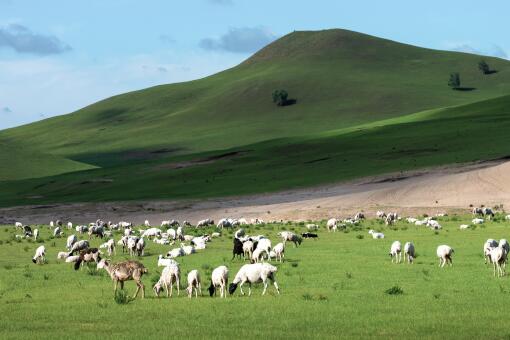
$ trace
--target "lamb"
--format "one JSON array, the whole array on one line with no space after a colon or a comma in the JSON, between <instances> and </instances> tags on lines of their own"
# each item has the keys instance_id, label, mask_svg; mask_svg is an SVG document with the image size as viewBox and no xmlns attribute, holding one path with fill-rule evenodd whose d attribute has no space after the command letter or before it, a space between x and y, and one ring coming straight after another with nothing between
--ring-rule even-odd
<instances>
[{"instance_id":1,"label":"lamb","mask_svg":"<svg viewBox=\"0 0 510 340\"><path fill-rule=\"evenodd\" d=\"M79 255L74 255L72 256L67 256L67 258L65 260L66 263L70 263L78 261L80 257Z\"/></svg>"},{"instance_id":2,"label":"lamb","mask_svg":"<svg viewBox=\"0 0 510 340\"><path fill-rule=\"evenodd\" d=\"M224 219L220 219L217 225L217 228L221 229L226 228L232 227L232 223L226 218L222 218Z\"/></svg>"},{"instance_id":3,"label":"lamb","mask_svg":"<svg viewBox=\"0 0 510 340\"><path fill-rule=\"evenodd\" d=\"M198 270L193 270L188 273L187 279L188 285L186 289L188 294L189 299L190 298L192 297L193 289L195 289L195 297L197 298L198 297L198 293L199 291L201 296L202 294L201 287L201 283L200 276Z\"/></svg>"},{"instance_id":4,"label":"lamb","mask_svg":"<svg viewBox=\"0 0 510 340\"><path fill-rule=\"evenodd\" d=\"M37 240L39 235L39 231L38 229L34 229L34 233L33 234L34 240Z\"/></svg>"},{"instance_id":5,"label":"lamb","mask_svg":"<svg viewBox=\"0 0 510 340\"><path fill-rule=\"evenodd\" d=\"M243 254L245 258L251 258L254 246L254 243L250 240L248 240L243 243L242 244Z\"/></svg>"},{"instance_id":6,"label":"lamb","mask_svg":"<svg viewBox=\"0 0 510 340\"><path fill-rule=\"evenodd\" d=\"M368 233L372 235L373 239L382 239L384 238L384 234L379 232L377 232L373 230L369 230L369 232Z\"/></svg>"},{"instance_id":7,"label":"lamb","mask_svg":"<svg viewBox=\"0 0 510 340\"><path fill-rule=\"evenodd\" d=\"M62 232L60 227L58 226L54 228L53 235L55 237L60 237Z\"/></svg>"},{"instance_id":8,"label":"lamb","mask_svg":"<svg viewBox=\"0 0 510 340\"><path fill-rule=\"evenodd\" d=\"M469 227L469 225L465 224L461 224L463 225L460 225L459 229L462 230L468 229Z\"/></svg>"},{"instance_id":9,"label":"lamb","mask_svg":"<svg viewBox=\"0 0 510 340\"><path fill-rule=\"evenodd\" d=\"M377 211L376 213L376 217L381 219L385 219L387 215L386 214L384 211Z\"/></svg>"},{"instance_id":10,"label":"lamb","mask_svg":"<svg viewBox=\"0 0 510 340\"><path fill-rule=\"evenodd\" d=\"M81 251L86 249L89 248L89 242L86 240L82 240L73 244L69 252L69 256L73 255L74 252Z\"/></svg>"},{"instance_id":11,"label":"lamb","mask_svg":"<svg viewBox=\"0 0 510 340\"><path fill-rule=\"evenodd\" d=\"M506 261L506 257L507 255L504 249L500 246L494 248L492 248L490 252L490 257L493 264L494 272L494 276L496 276L496 271L498 277L501 277L505 275L504 267L506 267L504 265Z\"/></svg>"},{"instance_id":12,"label":"lamb","mask_svg":"<svg viewBox=\"0 0 510 340\"><path fill-rule=\"evenodd\" d=\"M493 239L488 239L484 244L483 249L485 264L491 263L491 257L490 255L491 251L499 245L497 241Z\"/></svg>"},{"instance_id":13,"label":"lamb","mask_svg":"<svg viewBox=\"0 0 510 340\"><path fill-rule=\"evenodd\" d=\"M115 241L112 239L110 239L105 243L108 255L111 256L115 253Z\"/></svg>"},{"instance_id":14,"label":"lamb","mask_svg":"<svg viewBox=\"0 0 510 340\"><path fill-rule=\"evenodd\" d=\"M406 242L404 246L404 263L406 259L406 256L409 264L410 264L414 263L415 253L415 248L413 243L411 242Z\"/></svg>"},{"instance_id":15,"label":"lamb","mask_svg":"<svg viewBox=\"0 0 510 340\"><path fill-rule=\"evenodd\" d=\"M451 267L453 265L452 260L452 256L454 252L454 251L450 246L446 245L439 245L436 252L438 259L439 257L439 266L442 268L445 264L449 262Z\"/></svg>"},{"instance_id":16,"label":"lamb","mask_svg":"<svg viewBox=\"0 0 510 340\"><path fill-rule=\"evenodd\" d=\"M385 220L385 224L388 225L394 224L398 219L398 214L395 212L391 212L393 213L388 213L386 218Z\"/></svg>"},{"instance_id":17,"label":"lamb","mask_svg":"<svg viewBox=\"0 0 510 340\"><path fill-rule=\"evenodd\" d=\"M135 249L136 249L137 256L144 256L145 242L143 237L141 237L136 243Z\"/></svg>"},{"instance_id":18,"label":"lamb","mask_svg":"<svg viewBox=\"0 0 510 340\"><path fill-rule=\"evenodd\" d=\"M19 228L21 229L23 226L24 225L20 222L15 222L15 227L16 229Z\"/></svg>"},{"instance_id":19,"label":"lamb","mask_svg":"<svg viewBox=\"0 0 510 340\"><path fill-rule=\"evenodd\" d=\"M161 236L162 231L160 229L156 228L150 228L146 230L141 234L141 237L148 237L148 238L152 237Z\"/></svg>"},{"instance_id":20,"label":"lamb","mask_svg":"<svg viewBox=\"0 0 510 340\"><path fill-rule=\"evenodd\" d=\"M172 265L178 265L178 264L175 260L171 259L163 258L164 257L160 254L158 258L158 264L157 262L158 267L162 266L164 267Z\"/></svg>"},{"instance_id":21,"label":"lamb","mask_svg":"<svg viewBox=\"0 0 510 340\"><path fill-rule=\"evenodd\" d=\"M365 216L363 212L359 212L354 216L354 220L358 221L361 220L365 219Z\"/></svg>"},{"instance_id":22,"label":"lamb","mask_svg":"<svg viewBox=\"0 0 510 340\"><path fill-rule=\"evenodd\" d=\"M195 247L191 245L187 246L181 244L181 248L184 254L186 255L190 255L196 253Z\"/></svg>"},{"instance_id":23,"label":"lamb","mask_svg":"<svg viewBox=\"0 0 510 340\"><path fill-rule=\"evenodd\" d=\"M338 220L336 218L332 218L327 221L327 226L328 232L332 232L331 231L335 232L337 230L337 226Z\"/></svg>"},{"instance_id":24,"label":"lamb","mask_svg":"<svg viewBox=\"0 0 510 340\"><path fill-rule=\"evenodd\" d=\"M145 220L143 225L146 227L151 227L150 222L147 220Z\"/></svg>"},{"instance_id":25,"label":"lamb","mask_svg":"<svg viewBox=\"0 0 510 340\"><path fill-rule=\"evenodd\" d=\"M39 263L39 264L43 264L46 260L45 261L45 256L46 250L44 245L41 245L36 249L34 257L32 258L32 262L36 264Z\"/></svg>"},{"instance_id":26,"label":"lamb","mask_svg":"<svg viewBox=\"0 0 510 340\"><path fill-rule=\"evenodd\" d=\"M246 233L244 229L242 228L241 228L237 230L234 235L234 238L240 239L241 237L245 236Z\"/></svg>"},{"instance_id":27,"label":"lamb","mask_svg":"<svg viewBox=\"0 0 510 340\"><path fill-rule=\"evenodd\" d=\"M480 218L475 218L472 220L472 224L482 224L484 223L484 219Z\"/></svg>"},{"instance_id":28,"label":"lamb","mask_svg":"<svg viewBox=\"0 0 510 340\"><path fill-rule=\"evenodd\" d=\"M68 252L59 252L57 255L57 259L67 259L69 256Z\"/></svg>"},{"instance_id":29,"label":"lamb","mask_svg":"<svg viewBox=\"0 0 510 340\"><path fill-rule=\"evenodd\" d=\"M288 231L282 231L284 232L279 232L278 235L279 236L282 238L284 244L288 241L289 241L293 242L295 247L301 244L302 242L302 237L295 234L295 233Z\"/></svg>"},{"instance_id":30,"label":"lamb","mask_svg":"<svg viewBox=\"0 0 510 340\"><path fill-rule=\"evenodd\" d=\"M118 284L120 281L121 288L123 291L124 287L124 282L130 280L134 280L137 286L137 288L133 298L136 298L138 294L140 289L142 289L142 298L146 297L145 296L145 287L141 280L143 274L148 273L148 271L141 262L129 260L115 264L111 264L107 261L103 259L97 265L97 270L102 268L106 270L115 284L114 287L114 294L116 293Z\"/></svg>"},{"instance_id":31,"label":"lamb","mask_svg":"<svg viewBox=\"0 0 510 340\"><path fill-rule=\"evenodd\" d=\"M166 292L167 297L171 297L173 294L173 288L174 282L177 289L177 294L179 297L180 291L180 269L178 265L171 265L165 267L162 272L159 281L154 285L153 289L156 295L159 297L159 294L163 288Z\"/></svg>"},{"instance_id":32,"label":"lamb","mask_svg":"<svg viewBox=\"0 0 510 340\"><path fill-rule=\"evenodd\" d=\"M69 251L71 249L73 245L77 242L77 238L76 235L72 234L67 239L66 243L66 247Z\"/></svg>"},{"instance_id":33,"label":"lamb","mask_svg":"<svg viewBox=\"0 0 510 340\"><path fill-rule=\"evenodd\" d=\"M167 231L168 237L169 238L173 240L174 240L178 237L177 236L175 229L171 228L170 227Z\"/></svg>"},{"instance_id":34,"label":"lamb","mask_svg":"<svg viewBox=\"0 0 510 340\"><path fill-rule=\"evenodd\" d=\"M67 229L71 230L73 227L73 223L72 222L68 222L67 225Z\"/></svg>"},{"instance_id":35,"label":"lamb","mask_svg":"<svg viewBox=\"0 0 510 340\"><path fill-rule=\"evenodd\" d=\"M226 298L226 289L228 282L228 268L225 266L219 266L212 271L211 278L211 283L208 289L211 297L216 294L216 290L219 286L220 292L220 298Z\"/></svg>"},{"instance_id":36,"label":"lamb","mask_svg":"<svg viewBox=\"0 0 510 340\"><path fill-rule=\"evenodd\" d=\"M198 227L196 228L202 227L206 227L210 225L214 225L214 220L210 219L204 219L206 220L202 220L198 222L196 226Z\"/></svg>"},{"instance_id":37,"label":"lamb","mask_svg":"<svg viewBox=\"0 0 510 340\"><path fill-rule=\"evenodd\" d=\"M283 262L285 248L285 244L283 243L278 243L278 244L274 246L273 251L275 255L276 261Z\"/></svg>"},{"instance_id":38,"label":"lamb","mask_svg":"<svg viewBox=\"0 0 510 340\"><path fill-rule=\"evenodd\" d=\"M394 241L391 246L389 254L391 258L391 259L392 264L394 259L395 259L395 263L400 263L401 261L401 243L398 241Z\"/></svg>"},{"instance_id":39,"label":"lamb","mask_svg":"<svg viewBox=\"0 0 510 340\"><path fill-rule=\"evenodd\" d=\"M239 285L242 296L243 294L242 285L248 281L249 287L249 291L248 295L251 296L251 287L252 283L263 282L264 287L262 294L263 296L265 294L267 289L268 283L267 281L268 279L272 281L276 290L279 295L280 291L277 283L275 277L276 271L277 273L277 268L267 263L258 263L254 264L247 264L241 267L229 287L229 293L233 294Z\"/></svg>"},{"instance_id":40,"label":"lamb","mask_svg":"<svg viewBox=\"0 0 510 340\"><path fill-rule=\"evenodd\" d=\"M170 258L174 258L182 256L184 256L184 252L183 252L182 248L178 247L180 248L175 248L171 250L167 253L167 257Z\"/></svg>"}]
</instances>

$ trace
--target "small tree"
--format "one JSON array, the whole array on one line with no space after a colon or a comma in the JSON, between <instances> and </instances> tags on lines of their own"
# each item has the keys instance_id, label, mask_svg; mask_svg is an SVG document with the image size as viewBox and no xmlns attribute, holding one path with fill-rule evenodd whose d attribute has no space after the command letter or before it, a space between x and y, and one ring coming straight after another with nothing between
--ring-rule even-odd
<instances>
[{"instance_id":1,"label":"small tree","mask_svg":"<svg viewBox=\"0 0 510 340\"><path fill-rule=\"evenodd\" d=\"M489 74L490 72L490 68L488 64L487 64L485 60L481 60L478 64L478 67L480 71L484 74Z\"/></svg>"},{"instance_id":2,"label":"small tree","mask_svg":"<svg viewBox=\"0 0 510 340\"><path fill-rule=\"evenodd\" d=\"M272 94L273 102L277 104L279 106L283 106L287 103L288 95L287 91L283 90L274 90Z\"/></svg>"},{"instance_id":3,"label":"small tree","mask_svg":"<svg viewBox=\"0 0 510 340\"><path fill-rule=\"evenodd\" d=\"M457 89L459 88L461 84L460 77L459 73L455 72L450 74L450 78L448 84L452 89Z\"/></svg>"}]
</instances>

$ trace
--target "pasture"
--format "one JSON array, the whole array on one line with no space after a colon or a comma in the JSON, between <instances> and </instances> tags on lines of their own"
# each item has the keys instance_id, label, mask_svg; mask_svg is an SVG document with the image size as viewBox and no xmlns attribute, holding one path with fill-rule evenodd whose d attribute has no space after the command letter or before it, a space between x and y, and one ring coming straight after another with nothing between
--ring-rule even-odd
<instances>
[{"instance_id":1,"label":"pasture","mask_svg":"<svg viewBox=\"0 0 510 340\"><path fill-rule=\"evenodd\" d=\"M488 222L473 229L459 230L459 225L471 221L468 215L439 218L444 229L435 231L423 226L415 226L401 221L391 228L374 219L365 221L359 226L328 234L322 220L318 240L305 240L298 249L287 243L284 264L275 263L279 270L276 276L282 295L277 295L271 285L266 295L261 297L262 285L254 286L252 297L240 296L239 289L226 299L210 298L207 293L211 271L220 264L229 267L229 283L245 260L231 260L233 231L225 229L221 237L210 242L206 250L200 250L195 254L177 259L181 266L181 296L155 298L152 288L162 269L157 267L157 256L176 246L162 246L149 240L145 256L138 259L150 270L142 279L146 287L146 298L119 304L114 298L112 281L105 271L96 271L94 265L75 271L72 264L56 259L57 252L65 250L65 237L54 239L48 226L38 226L47 252L47 264L35 265L30 261L40 243L26 240L16 240L13 235L21 233L12 226L0 226L0 338L86 338L99 337L159 338L163 337L182 338L384 338L509 338L510 332L505 321L510 295L509 277L493 278L492 268L484 264L482 246L487 238L510 238L510 223L506 221ZM414 242L418 254L414 264L392 264L388 255L390 245L395 240ZM247 234L265 234L275 244L280 241L276 234L282 230L305 231L304 224L288 223L245 227ZM197 268L202 276L203 297L188 299L184 290L187 272ZM439 244L447 244L454 248L453 267L438 268L436 249ZM385 239L373 240L368 233L369 228L385 233ZM130 257L118 247L114 262ZM125 287L131 296L135 289L134 281L128 281ZM92 246L99 246L101 240L91 239ZM189 228L186 233L203 233ZM72 232L63 228L67 237ZM89 239L85 233L80 239Z\"/></svg>"}]
</instances>

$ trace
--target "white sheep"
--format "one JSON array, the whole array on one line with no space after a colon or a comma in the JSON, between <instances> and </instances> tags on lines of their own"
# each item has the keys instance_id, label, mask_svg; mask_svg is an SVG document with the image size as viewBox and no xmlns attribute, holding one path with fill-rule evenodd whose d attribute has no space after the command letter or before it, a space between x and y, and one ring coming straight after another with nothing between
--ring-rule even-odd
<instances>
[{"instance_id":1,"label":"white sheep","mask_svg":"<svg viewBox=\"0 0 510 340\"><path fill-rule=\"evenodd\" d=\"M484 223L484 219L480 218L475 218L472 220L472 224L482 224Z\"/></svg>"},{"instance_id":2,"label":"white sheep","mask_svg":"<svg viewBox=\"0 0 510 340\"><path fill-rule=\"evenodd\" d=\"M80 251L89 248L89 242L86 240L80 240L73 244L69 252L69 256L72 256L74 252Z\"/></svg>"},{"instance_id":3,"label":"white sheep","mask_svg":"<svg viewBox=\"0 0 510 340\"><path fill-rule=\"evenodd\" d=\"M170 258L174 258L182 256L184 256L184 254L183 249L179 247L180 248L175 248L167 252L167 257Z\"/></svg>"},{"instance_id":4,"label":"white sheep","mask_svg":"<svg viewBox=\"0 0 510 340\"><path fill-rule=\"evenodd\" d=\"M217 238L221 236L221 233L217 232L213 232L211 235L212 238Z\"/></svg>"},{"instance_id":5,"label":"white sheep","mask_svg":"<svg viewBox=\"0 0 510 340\"><path fill-rule=\"evenodd\" d=\"M186 255L190 255L196 253L195 247L190 245L185 245L181 244L181 248L184 254Z\"/></svg>"},{"instance_id":6,"label":"white sheep","mask_svg":"<svg viewBox=\"0 0 510 340\"><path fill-rule=\"evenodd\" d=\"M67 229L70 229L68 230L73 229L73 223L72 222L68 222L67 225Z\"/></svg>"},{"instance_id":7,"label":"white sheep","mask_svg":"<svg viewBox=\"0 0 510 340\"><path fill-rule=\"evenodd\" d=\"M175 229L171 228L170 227L167 231L168 237L169 238L173 240L174 240L178 237L177 236Z\"/></svg>"},{"instance_id":8,"label":"white sheep","mask_svg":"<svg viewBox=\"0 0 510 340\"><path fill-rule=\"evenodd\" d=\"M171 297L173 294L173 285L175 284L177 291L178 297L180 293L180 269L178 265L171 265L165 267L162 272L160 278L153 288L155 293L158 297L162 289L166 290L167 297Z\"/></svg>"},{"instance_id":9,"label":"white sheep","mask_svg":"<svg viewBox=\"0 0 510 340\"><path fill-rule=\"evenodd\" d=\"M285 248L285 244L283 243L279 243L274 246L273 250L276 260L276 261L283 262Z\"/></svg>"},{"instance_id":10,"label":"white sheep","mask_svg":"<svg viewBox=\"0 0 510 340\"><path fill-rule=\"evenodd\" d=\"M186 289L188 294L189 299L190 298L192 297L193 289L195 289L195 294L196 298L198 297L198 293L199 291L201 296L202 294L201 287L201 283L200 276L198 270L193 270L188 273L187 279L188 285Z\"/></svg>"},{"instance_id":11,"label":"white sheep","mask_svg":"<svg viewBox=\"0 0 510 340\"><path fill-rule=\"evenodd\" d=\"M212 271L211 278L211 283L208 289L211 297L216 294L216 290L219 286L220 292L220 297L226 298L226 289L228 282L228 268L225 266L219 266Z\"/></svg>"},{"instance_id":12,"label":"white sheep","mask_svg":"<svg viewBox=\"0 0 510 340\"><path fill-rule=\"evenodd\" d=\"M143 225L146 227L151 227L149 220L145 220Z\"/></svg>"},{"instance_id":13,"label":"white sheep","mask_svg":"<svg viewBox=\"0 0 510 340\"><path fill-rule=\"evenodd\" d=\"M38 229L34 229L34 233L33 234L34 240L37 240L39 235L39 231Z\"/></svg>"},{"instance_id":14,"label":"white sheep","mask_svg":"<svg viewBox=\"0 0 510 340\"><path fill-rule=\"evenodd\" d=\"M368 233L372 235L373 239L383 239L385 237L383 233L377 232L373 230L369 230Z\"/></svg>"},{"instance_id":15,"label":"white sheep","mask_svg":"<svg viewBox=\"0 0 510 340\"><path fill-rule=\"evenodd\" d=\"M494 248L492 248L490 252L490 257L493 264L494 272L494 276L496 276L501 277L505 275L504 266L504 265L506 261L506 253L504 249L500 246Z\"/></svg>"},{"instance_id":16,"label":"white sheep","mask_svg":"<svg viewBox=\"0 0 510 340\"><path fill-rule=\"evenodd\" d=\"M60 237L62 232L60 227L58 226L54 228L53 235L55 237Z\"/></svg>"},{"instance_id":17,"label":"white sheep","mask_svg":"<svg viewBox=\"0 0 510 340\"><path fill-rule=\"evenodd\" d=\"M248 241L243 242L243 249L244 257L247 258L252 258L253 249L254 247L254 243L250 240L246 240Z\"/></svg>"},{"instance_id":18,"label":"white sheep","mask_svg":"<svg viewBox=\"0 0 510 340\"><path fill-rule=\"evenodd\" d=\"M301 244L302 242L302 237L290 231L283 231L278 233L279 234L277 235L281 237L284 244L288 241L293 242L293 243L295 247Z\"/></svg>"},{"instance_id":19,"label":"white sheep","mask_svg":"<svg viewBox=\"0 0 510 340\"><path fill-rule=\"evenodd\" d=\"M110 239L105 243L108 255L111 256L115 253L115 243L114 239Z\"/></svg>"},{"instance_id":20,"label":"white sheep","mask_svg":"<svg viewBox=\"0 0 510 340\"><path fill-rule=\"evenodd\" d=\"M454 251L450 246L446 245L439 245L436 252L438 259L439 257L439 267L444 267L445 264L449 262L451 267L453 265L452 260L452 256L454 252Z\"/></svg>"},{"instance_id":21,"label":"white sheep","mask_svg":"<svg viewBox=\"0 0 510 340\"><path fill-rule=\"evenodd\" d=\"M149 238L152 237L161 236L162 231L158 228L150 228L146 230L141 234L141 237L145 237Z\"/></svg>"},{"instance_id":22,"label":"white sheep","mask_svg":"<svg viewBox=\"0 0 510 340\"><path fill-rule=\"evenodd\" d=\"M80 255L75 255L71 256L68 256L65 260L66 264L67 263L77 262L80 258Z\"/></svg>"},{"instance_id":23,"label":"white sheep","mask_svg":"<svg viewBox=\"0 0 510 340\"><path fill-rule=\"evenodd\" d=\"M406 222L412 224L413 224L417 221L419 220L417 219L412 217L408 217L407 219L406 217Z\"/></svg>"},{"instance_id":24,"label":"white sheep","mask_svg":"<svg viewBox=\"0 0 510 340\"><path fill-rule=\"evenodd\" d=\"M469 227L469 225L465 224L461 224L463 225L460 225L459 229L462 230L468 229Z\"/></svg>"},{"instance_id":25,"label":"white sheep","mask_svg":"<svg viewBox=\"0 0 510 340\"><path fill-rule=\"evenodd\" d=\"M398 241L394 241L391 246L389 254L391 258L391 260L392 264L394 259L396 264L401 262L401 248L402 250L401 243Z\"/></svg>"},{"instance_id":26,"label":"white sheep","mask_svg":"<svg viewBox=\"0 0 510 340\"><path fill-rule=\"evenodd\" d=\"M427 222L427 226L431 228L431 229L438 230L442 229L442 226L440 225L438 221L434 220L428 220Z\"/></svg>"},{"instance_id":27,"label":"white sheep","mask_svg":"<svg viewBox=\"0 0 510 340\"><path fill-rule=\"evenodd\" d=\"M158 267L162 266L164 267L172 265L179 265L178 262L170 258L162 258L164 257L160 254L158 258L158 262L157 265Z\"/></svg>"},{"instance_id":28,"label":"white sheep","mask_svg":"<svg viewBox=\"0 0 510 340\"><path fill-rule=\"evenodd\" d=\"M136 246L136 251L138 256L144 256L144 252L145 246L146 245L143 237L142 237L137 241Z\"/></svg>"},{"instance_id":29,"label":"white sheep","mask_svg":"<svg viewBox=\"0 0 510 340\"><path fill-rule=\"evenodd\" d=\"M309 231L315 231L319 229L319 226L316 224L307 224L306 227Z\"/></svg>"},{"instance_id":30,"label":"white sheep","mask_svg":"<svg viewBox=\"0 0 510 340\"><path fill-rule=\"evenodd\" d=\"M383 211L377 211L376 213L376 217L381 219L385 219L386 217L386 213Z\"/></svg>"},{"instance_id":31,"label":"white sheep","mask_svg":"<svg viewBox=\"0 0 510 340\"><path fill-rule=\"evenodd\" d=\"M493 249L497 247L498 247L499 243L496 240L492 239L488 239L484 244L483 248L483 252L485 261L485 264L491 263L491 258L490 254L492 250Z\"/></svg>"},{"instance_id":32,"label":"white sheep","mask_svg":"<svg viewBox=\"0 0 510 340\"><path fill-rule=\"evenodd\" d=\"M251 287L252 283L256 283L263 282L264 288L262 294L263 296L265 294L268 286L268 279L272 281L276 290L279 295L280 292L275 276L277 269L276 267L270 264L266 263L258 263L254 264L247 264L242 266L236 275L233 281L229 287L229 293L233 295L238 285L243 296L244 294L242 287L244 283L249 283L249 291L248 295L251 296Z\"/></svg>"},{"instance_id":33,"label":"white sheep","mask_svg":"<svg viewBox=\"0 0 510 340\"><path fill-rule=\"evenodd\" d=\"M406 257L409 264L414 263L415 253L415 248L413 243L411 242L406 242L404 246L404 262L406 261Z\"/></svg>"},{"instance_id":34,"label":"white sheep","mask_svg":"<svg viewBox=\"0 0 510 340\"><path fill-rule=\"evenodd\" d=\"M43 264L45 261L45 254L46 250L44 245L41 245L36 249L34 257L32 258L32 262L37 264L38 263Z\"/></svg>"},{"instance_id":35,"label":"white sheep","mask_svg":"<svg viewBox=\"0 0 510 340\"><path fill-rule=\"evenodd\" d=\"M73 245L77 242L77 238L76 235L72 234L73 235L68 236L66 243L66 247L69 251L71 249Z\"/></svg>"},{"instance_id":36,"label":"white sheep","mask_svg":"<svg viewBox=\"0 0 510 340\"><path fill-rule=\"evenodd\" d=\"M23 224L20 222L15 222L15 228L19 228L22 229L23 228Z\"/></svg>"},{"instance_id":37,"label":"white sheep","mask_svg":"<svg viewBox=\"0 0 510 340\"><path fill-rule=\"evenodd\" d=\"M69 256L68 252L58 252L57 257L57 259L67 259Z\"/></svg>"},{"instance_id":38,"label":"white sheep","mask_svg":"<svg viewBox=\"0 0 510 340\"><path fill-rule=\"evenodd\" d=\"M327 221L327 226L328 232L334 231L332 232L335 232L336 231L338 227L337 224L338 224L338 220L336 218L332 218Z\"/></svg>"}]
</instances>

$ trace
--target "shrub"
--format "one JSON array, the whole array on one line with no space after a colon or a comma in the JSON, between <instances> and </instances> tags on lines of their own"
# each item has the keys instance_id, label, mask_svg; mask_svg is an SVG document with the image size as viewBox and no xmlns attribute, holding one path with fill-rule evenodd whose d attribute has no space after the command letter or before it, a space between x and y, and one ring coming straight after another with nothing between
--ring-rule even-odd
<instances>
[{"instance_id":1,"label":"shrub","mask_svg":"<svg viewBox=\"0 0 510 340\"><path fill-rule=\"evenodd\" d=\"M402 295L404 293L403 289L398 286L393 286L385 291L386 294L391 295Z\"/></svg>"},{"instance_id":2,"label":"shrub","mask_svg":"<svg viewBox=\"0 0 510 340\"><path fill-rule=\"evenodd\" d=\"M293 262L292 264L291 262L291 266L295 268L298 267L298 263L297 262Z\"/></svg>"},{"instance_id":3,"label":"shrub","mask_svg":"<svg viewBox=\"0 0 510 340\"><path fill-rule=\"evenodd\" d=\"M489 66L485 60L481 60L478 64L478 67L480 71L484 74L490 74L490 68Z\"/></svg>"},{"instance_id":4,"label":"shrub","mask_svg":"<svg viewBox=\"0 0 510 340\"><path fill-rule=\"evenodd\" d=\"M302 295L302 298L307 301L309 301L313 300L313 296L311 294L307 293L306 293Z\"/></svg>"},{"instance_id":5,"label":"shrub","mask_svg":"<svg viewBox=\"0 0 510 340\"><path fill-rule=\"evenodd\" d=\"M357 237L355 238L361 239L359 240L364 239L364 235L360 234L359 234L355 236Z\"/></svg>"},{"instance_id":6,"label":"shrub","mask_svg":"<svg viewBox=\"0 0 510 340\"><path fill-rule=\"evenodd\" d=\"M117 290L116 294L115 292L114 300L117 304L122 305L128 304L131 300L131 299L128 295L125 290Z\"/></svg>"},{"instance_id":7,"label":"shrub","mask_svg":"<svg viewBox=\"0 0 510 340\"><path fill-rule=\"evenodd\" d=\"M457 72L455 72L450 74L450 77L448 82L448 86L449 86L453 89L459 89L461 85L460 74Z\"/></svg>"}]
</instances>

